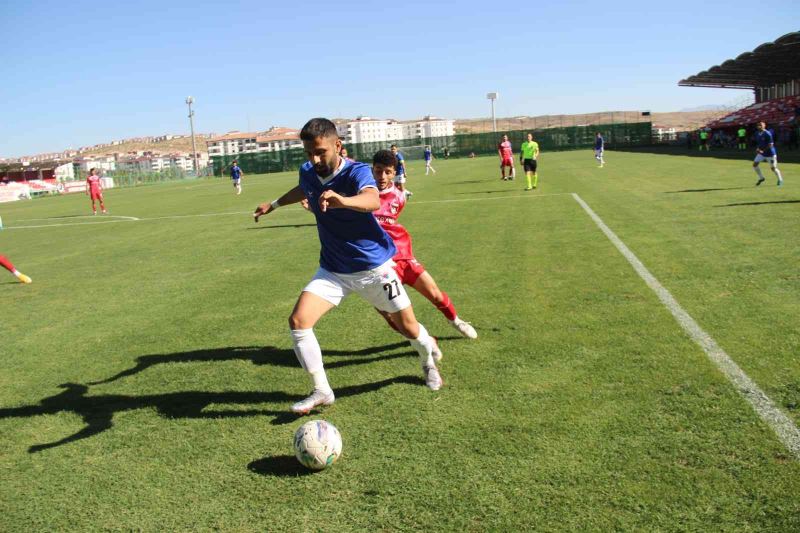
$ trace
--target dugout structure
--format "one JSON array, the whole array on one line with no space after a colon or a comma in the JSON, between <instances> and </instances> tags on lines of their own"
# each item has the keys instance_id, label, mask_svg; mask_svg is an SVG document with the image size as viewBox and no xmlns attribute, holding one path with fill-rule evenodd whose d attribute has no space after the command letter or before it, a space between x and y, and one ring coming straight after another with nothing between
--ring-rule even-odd
<instances>
[{"instance_id":1,"label":"dugout structure","mask_svg":"<svg viewBox=\"0 0 800 533\"><path fill-rule=\"evenodd\" d=\"M532 133L542 152L562 151L593 148L596 133L600 132L604 136L606 149L646 146L652 144L652 122L638 122L527 130L502 131L487 133L461 134L450 136L352 144L345 144L349 157L358 161L370 163L375 152L395 144L408 160L422 159L424 146L429 144L436 158L456 158L485 155L496 155L499 143L504 134L508 136L517 155L521 144L527 140L527 134ZM280 151L247 153L224 156L212 156L211 161L216 176L227 176L234 159L245 173L259 174L297 170L307 159L302 149L294 148Z\"/></svg>"}]
</instances>

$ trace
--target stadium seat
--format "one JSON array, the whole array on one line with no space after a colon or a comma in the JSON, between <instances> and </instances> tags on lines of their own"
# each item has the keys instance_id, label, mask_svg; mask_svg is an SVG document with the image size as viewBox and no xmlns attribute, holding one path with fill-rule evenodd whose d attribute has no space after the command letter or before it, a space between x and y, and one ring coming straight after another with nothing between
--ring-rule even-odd
<instances>
[{"instance_id":1,"label":"stadium seat","mask_svg":"<svg viewBox=\"0 0 800 533\"><path fill-rule=\"evenodd\" d=\"M742 125L746 126L758 122L763 121L772 126L776 126L789 124L795 116L795 108L800 106L800 96L791 96L757 103L729 114L708 124L710 128L728 128Z\"/></svg>"}]
</instances>

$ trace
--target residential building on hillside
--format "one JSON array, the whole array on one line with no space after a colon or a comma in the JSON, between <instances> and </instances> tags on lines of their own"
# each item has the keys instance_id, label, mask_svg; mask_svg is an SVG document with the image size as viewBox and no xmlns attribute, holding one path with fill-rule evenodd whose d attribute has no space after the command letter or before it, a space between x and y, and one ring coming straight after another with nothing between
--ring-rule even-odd
<instances>
[{"instance_id":1,"label":"residential building on hillside","mask_svg":"<svg viewBox=\"0 0 800 533\"><path fill-rule=\"evenodd\" d=\"M224 135L215 137L206 141L209 156L233 156L244 153L268 152L294 148L302 146L299 136L299 131L291 128L279 127L274 127L262 133L256 133L232 131Z\"/></svg>"},{"instance_id":2,"label":"residential building on hillside","mask_svg":"<svg viewBox=\"0 0 800 533\"><path fill-rule=\"evenodd\" d=\"M120 157L117 161L117 167L120 171L129 172L159 172L170 169L179 169L186 172L192 171L194 167L192 153L155 154L149 151L147 155L132 155ZM197 152L199 169L202 169L208 166L209 158L207 154L203 152Z\"/></svg>"},{"instance_id":3,"label":"residential building on hillside","mask_svg":"<svg viewBox=\"0 0 800 533\"><path fill-rule=\"evenodd\" d=\"M446 136L451 136L455 134L454 121L449 119L443 119L431 116L427 116L419 120L407 121L399 121L392 119L377 119L365 116L361 116L353 120L343 120L337 121L337 131L345 143L386 142Z\"/></svg>"},{"instance_id":4,"label":"residential building on hillside","mask_svg":"<svg viewBox=\"0 0 800 533\"><path fill-rule=\"evenodd\" d=\"M258 150L257 140L258 134L249 132L245 133L237 131L232 131L226 134L210 139L206 143L209 156L214 156L235 155L241 153L254 152Z\"/></svg>"},{"instance_id":5,"label":"residential building on hillside","mask_svg":"<svg viewBox=\"0 0 800 533\"><path fill-rule=\"evenodd\" d=\"M302 141L300 140L299 131L294 129L282 127L274 127L255 138L258 146L257 151L265 151L269 152L295 148L302 148Z\"/></svg>"},{"instance_id":6,"label":"residential building on hillside","mask_svg":"<svg viewBox=\"0 0 800 533\"><path fill-rule=\"evenodd\" d=\"M92 167L102 171L113 171L117 168L115 156L89 156L87 157L79 157L74 159L73 163L75 167L75 172L79 174L87 174Z\"/></svg>"}]
</instances>

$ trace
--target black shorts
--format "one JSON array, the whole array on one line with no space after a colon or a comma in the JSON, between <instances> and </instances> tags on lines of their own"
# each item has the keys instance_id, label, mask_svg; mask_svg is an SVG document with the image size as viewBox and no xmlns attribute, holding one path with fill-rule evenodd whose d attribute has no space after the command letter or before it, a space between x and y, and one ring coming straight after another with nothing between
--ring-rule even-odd
<instances>
[{"instance_id":1,"label":"black shorts","mask_svg":"<svg viewBox=\"0 0 800 533\"><path fill-rule=\"evenodd\" d=\"M700 144L702 145L706 145L707 143L707 139L700 139Z\"/></svg>"},{"instance_id":2,"label":"black shorts","mask_svg":"<svg viewBox=\"0 0 800 533\"><path fill-rule=\"evenodd\" d=\"M533 159L524 159L523 164L525 173L526 172L536 172L537 170L537 160Z\"/></svg>"}]
</instances>

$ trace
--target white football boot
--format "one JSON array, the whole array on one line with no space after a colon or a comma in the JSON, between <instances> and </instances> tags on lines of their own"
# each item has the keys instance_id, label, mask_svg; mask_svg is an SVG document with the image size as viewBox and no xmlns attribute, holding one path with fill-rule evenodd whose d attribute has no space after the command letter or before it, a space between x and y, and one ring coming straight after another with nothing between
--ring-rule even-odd
<instances>
[{"instance_id":1,"label":"white football boot","mask_svg":"<svg viewBox=\"0 0 800 533\"><path fill-rule=\"evenodd\" d=\"M478 335L476 331L472 325L458 317L456 317L451 323L454 328L464 337L472 339L476 339Z\"/></svg>"},{"instance_id":2,"label":"white football boot","mask_svg":"<svg viewBox=\"0 0 800 533\"><path fill-rule=\"evenodd\" d=\"M315 390L307 398L294 404L291 408L292 412L298 414L307 414L316 407L321 406L325 406L333 404L335 400L335 397L333 391L326 392Z\"/></svg>"}]
</instances>

